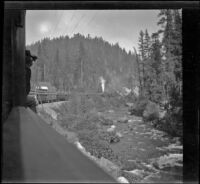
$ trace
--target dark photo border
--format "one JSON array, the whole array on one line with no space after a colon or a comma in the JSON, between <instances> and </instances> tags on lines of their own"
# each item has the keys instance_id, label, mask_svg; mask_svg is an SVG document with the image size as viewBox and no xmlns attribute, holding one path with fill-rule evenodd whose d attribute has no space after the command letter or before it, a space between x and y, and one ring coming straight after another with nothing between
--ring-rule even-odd
<instances>
[{"instance_id":1,"label":"dark photo border","mask_svg":"<svg viewBox=\"0 0 200 184\"><path fill-rule=\"evenodd\" d=\"M200 21L200 1L4 1L3 6L0 6L6 9L14 9L35 10L42 9L40 10L55 9L61 10L66 9L126 9L178 9L182 8L182 18L183 22L182 27L183 58L182 62L183 72L183 163L183 182L196 183L199 181L199 124L200 110L199 106L200 102L199 98L200 90ZM1 25L3 29L3 22ZM1 35L2 39L3 41L3 35Z\"/></svg>"}]
</instances>

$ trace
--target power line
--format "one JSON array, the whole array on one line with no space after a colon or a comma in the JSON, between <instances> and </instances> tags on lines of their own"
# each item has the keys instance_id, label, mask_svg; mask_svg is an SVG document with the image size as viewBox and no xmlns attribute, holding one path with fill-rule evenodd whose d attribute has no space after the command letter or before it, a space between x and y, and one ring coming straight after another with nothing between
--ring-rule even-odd
<instances>
[{"instance_id":1,"label":"power line","mask_svg":"<svg viewBox=\"0 0 200 184\"><path fill-rule=\"evenodd\" d=\"M94 19L97 13L97 10L95 13L91 18L83 27L85 27L87 25L88 26Z\"/></svg>"},{"instance_id":2,"label":"power line","mask_svg":"<svg viewBox=\"0 0 200 184\"><path fill-rule=\"evenodd\" d=\"M69 21L67 22L70 23L72 21L75 16L75 9L74 12L73 12L71 17ZM67 25L66 23L66 26L65 26L63 34L66 32L67 28L68 23Z\"/></svg>"},{"instance_id":3,"label":"power line","mask_svg":"<svg viewBox=\"0 0 200 184\"><path fill-rule=\"evenodd\" d=\"M53 28L52 26L50 33L51 36L54 29L55 29L55 26L53 30ZM57 16L57 10L55 10L54 15L56 18Z\"/></svg>"},{"instance_id":4,"label":"power line","mask_svg":"<svg viewBox=\"0 0 200 184\"><path fill-rule=\"evenodd\" d=\"M54 30L54 34L55 32L55 31L57 28L62 18L63 14L63 12L62 12L58 22Z\"/></svg>"},{"instance_id":5,"label":"power line","mask_svg":"<svg viewBox=\"0 0 200 184\"><path fill-rule=\"evenodd\" d=\"M57 28L57 27L59 24L63 15L63 11L60 16L54 29L53 36L55 32L55 31ZM51 34L52 34L52 33L51 32Z\"/></svg>"},{"instance_id":6,"label":"power line","mask_svg":"<svg viewBox=\"0 0 200 184\"><path fill-rule=\"evenodd\" d=\"M85 17L86 13L82 15L82 16L74 27L72 31L69 33L73 33L80 23L83 18Z\"/></svg>"},{"instance_id":7,"label":"power line","mask_svg":"<svg viewBox=\"0 0 200 184\"><path fill-rule=\"evenodd\" d=\"M96 15L98 12L96 11L89 21L85 24L83 26L81 29L83 29L84 26L85 28L85 26L90 24L94 19ZM85 15L81 17L81 18L74 28L72 32L77 28L80 23L80 20L84 18L83 17L86 15L84 14Z\"/></svg>"},{"instance_id":8,"label":"power line","mask_svg":"<svg viewBox=\"0 0 200 184\"><path fill-rule=\"evenodd\" d=\"M51 28L49 32L51 33L48 35L51 35L53 30L53 26L51 26ZM57 11L55 9L54 12L53 16L56 17L56 15Z\"/></svg>"},{"instance_id":9,"label":"power line","mask_svg":"<svg viewBox=\"0 0 200 184\"><path fill-rule=\"evenodd\" d=\"M96 11L95 13L90 20L86 25L88 24L89 25L94 19L97 13Z\"/></svg>"},{"instance_id":10,"label":"power line","mask_svg":"<svg viewBox=\"0 0 200 184\"><path fill-rule=\"evenodd\" d=\"M84 13L77 22L74 26L74 28L73 26L69 34L69 35L73 33L77 28L80 24L82 19L86 16L86 13ZM63 14L63 11L60 15L56 25L54 28L55 29L52 29L50 34L51 36L53 31L53 35L54 34L62 18ZM95 13L91 18L84 26L85 28L85 26L90 24L93 20L95 17L97 13L96 11ZM75 9L69 21L70 22L74 19L75 15L75 11L76 11ZM66 32L67 26L67 24L64 29L64 33L63 34ZM56 11L55 14L57 13Z\"/></svg>"}]
</instances>

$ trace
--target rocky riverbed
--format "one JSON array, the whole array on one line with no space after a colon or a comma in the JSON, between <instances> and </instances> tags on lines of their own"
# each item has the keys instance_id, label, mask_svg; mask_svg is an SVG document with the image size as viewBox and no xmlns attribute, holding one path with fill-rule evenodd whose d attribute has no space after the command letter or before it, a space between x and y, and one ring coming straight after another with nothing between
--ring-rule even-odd
<instances>
[{"instance_id":1,"label":"rocky riverbed","mask_svg":"<svg viewBox=\"0 0 200 184\"><path fill-rule=\"evenodd\" d=\"M103 168L120 182L128 183L137 182L153 182L151 183L159 182L182 182L183 152L183 147L177 137L170 137L165 133L154 128L149 123L144 123L141 117L129 116L127 107L122 107L111 109L112 108L99 111L97 108L84 115L82 114L75 114L63 112L63 108L68 108L70 102L57 102L38 106L38 114L57 131L61 134L66 137L67 140L77 145L77 148L84 154L89 157ZM83 135L88 134L89 135L96 130L100 136L106 142L106 146L108 146L107 152L111 151L109 155L115 155L110 158L103 151L100 155L101 150L94 151L95 145L90 147L90 139L85 139Z\"/></svg>"}]
</instances>

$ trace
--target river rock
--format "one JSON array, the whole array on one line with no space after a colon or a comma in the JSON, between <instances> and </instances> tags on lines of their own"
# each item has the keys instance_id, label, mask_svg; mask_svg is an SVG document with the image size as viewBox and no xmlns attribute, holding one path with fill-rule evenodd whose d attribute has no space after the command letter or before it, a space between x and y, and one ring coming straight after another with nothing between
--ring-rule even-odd
<instances>
[{"instance_id":1,"label":"river rock","mask_svg":"<svg viewBox=\"0 0 200 184\"><path fill-rule=\"evenodd\" d=\"M119 132L116 133L116 135L120 138L124 136Z\"/></svg>"},{"instance_id":2,"label":"river rock","mask_svg":"<svg viewBox=\"0 0 200 184\"><path fill-rule=\"evenodd\" d=\"M99 165L102 167L108 172L115 178L119 177L120 172L120 168L116 165L107 159L103 158L105 157L100 157L102 158L99 160Z\"/></svg>"},{"instance_id":3,"label":"river rock","mask_svg":"<svg viewBox=\"0 0 200 184\"><path fill-rule=\"evenodd\" d=\"M129 183L129 181L125 178L121 176L117 178L118 182L123 183Z\"/></svg>"},{"instance_id":4,"label":"river rock","mask_svg":"<svg viewBox=\"0 0 200 184\"><path fill-rule=\"evenodd\" d=\"M174 154L170 153L170 154L159 157L160 158L151 159L153 164L153 166L155 166L157 168L162 169L166 167L171 167L178 166L182 167L183 158L183 154Z\"/></svg>"},{"instance_id":5,"label":"river rock","mask_svg":"<svg viewBox=\"0 0 200 184\"><path fill-rule=\"evenodd\" d=\"M107 132L113 132L115 130L116 126L114 125L111 126L111 127L107 129Z\"/></svg>"},{"instance_id":6,"label":"river rock","mask_svg":"<svg viewBox=\"0 0 200 184\"><path fill-rule=\"evenodd\" d=\"M118 123L128 123L128 121L127 117L123 117L123 118L118 119Z\"/></svg>"}]
</instances>

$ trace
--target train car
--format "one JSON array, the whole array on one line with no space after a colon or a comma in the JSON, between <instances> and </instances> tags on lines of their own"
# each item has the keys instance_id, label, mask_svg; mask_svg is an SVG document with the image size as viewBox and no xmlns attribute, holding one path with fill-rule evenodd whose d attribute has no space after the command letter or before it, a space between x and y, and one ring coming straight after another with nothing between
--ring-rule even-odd
<instances>
[{"instance_id":1,"label":"train car","mask_svg":"<svg viewBox=\"0 0 200 184\"><path fill-rule=\"evenodd\" d=\"M52 86L50 82L38 82L36 86L36 89L35 90L37 95L37 99L39 103L43 103L52 102L57 100L57 96L56 89L54 86Z\"/></svg>"},{"instance_id":2,"label":"train car","mask_svg":"<svg viewBox=\"0 0 200 184\"><path fill-rule=\"evenodd\" d=\"M49 82L39 82L36 84L32 82L31 85L31 90L29 94L29 95L34 97L35 98L37 103L46 103L58 101L63 101L67 100L68 96L68 94L66 92L62 91L57 91L55 87Z\"/></svg>"},{"instance_id":3,"label":"train car","mask_svg":"<svg viewBox=\"0 0 200 184\"><path fill-rule=\"evenodd\" d=\"M58 91L57 93L57 97L56 97L58 101L66 101L68 97L67 93L62 91Z\"/></svg>"}]
</instances>

